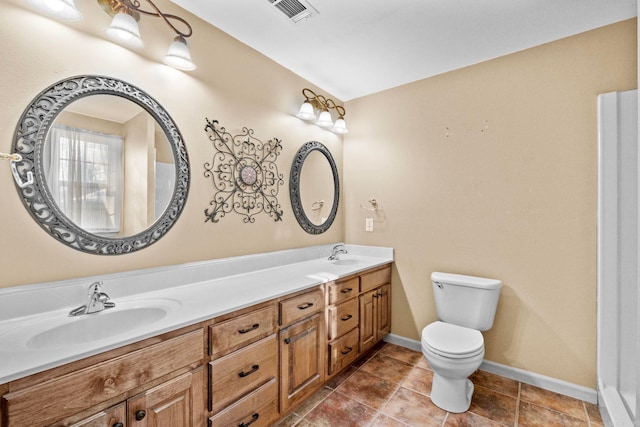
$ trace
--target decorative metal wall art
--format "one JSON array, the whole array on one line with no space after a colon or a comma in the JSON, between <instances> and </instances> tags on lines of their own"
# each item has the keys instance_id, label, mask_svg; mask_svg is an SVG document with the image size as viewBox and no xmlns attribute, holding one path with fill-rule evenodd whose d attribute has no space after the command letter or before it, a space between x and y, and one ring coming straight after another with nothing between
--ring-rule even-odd
<instances>
[{"instance_id":1,"label":"decorative metal wall art","mask_svg":"<svg viewBox=\"0 0 640 427\"><path fill-rule=\"evenodd\" d=\"M254 137L254 130L244 127L241 134L233 136L215 120L206 119L205 130L216 152L211 163L204 163L204 176L212 180L215 193L210 203L211 207L205 210L206 222L210 221L216 223L227 214L233 212L243 216L243 223L255 223L255 216L264 212L276 221L282 221L283 210L278 201L279 186L284 184L283 175L279 173L276 161L282 150L281 140L274 138L265 143Z\"/></svg>"}]
</instances>

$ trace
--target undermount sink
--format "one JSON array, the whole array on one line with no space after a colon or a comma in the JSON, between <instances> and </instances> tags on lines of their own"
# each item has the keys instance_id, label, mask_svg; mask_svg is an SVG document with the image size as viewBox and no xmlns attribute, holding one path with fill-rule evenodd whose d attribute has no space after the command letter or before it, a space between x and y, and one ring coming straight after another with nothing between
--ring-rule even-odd
<instances>
[{"instance_id":1,"label":"undermount sink","mask_svg":"<svg viewBox=\"0 0 640 427\"><path fill-rule=\"evenodd\" d=\"M62 321L36 334L27 341L26 346L33 349L43 349L88 343L107 338L152 324L164 318L171 311L180 306L180 302L173 300L157 300L153 301L144 301L116 303L116 307L104 310L100 312L73 317L67 317Z\"/></svg>"}]
</instances>

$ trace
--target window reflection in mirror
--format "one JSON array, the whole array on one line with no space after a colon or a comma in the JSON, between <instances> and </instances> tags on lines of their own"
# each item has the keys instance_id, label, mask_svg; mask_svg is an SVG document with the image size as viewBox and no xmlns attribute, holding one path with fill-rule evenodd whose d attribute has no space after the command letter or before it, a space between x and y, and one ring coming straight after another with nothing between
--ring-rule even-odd
<instances>
[{"instance_id":1,"label":"window reflection in mirror","mask_svg":"<svg viewBox=\"0 0 640 427\"><path fill-rule=\"evenodd\" d=\"M307 217L312 224L317 225L323 224L327 219L331 212L335 196L333 174L331 167L326 157L320 151L311 151L306 158L302 167L300 178L300 195L302 207Z\"/></svg>"},{"instance_id":2,"label":"window reflection in mirror","mask_svg":"<svg viewBox=\"0 0 640 427\"><path fill-rule=\"evenodd\" d=\"M117 96L107 95L95 95L72 102L57 117L49 131L43 152L43 164L47 185L60 210L79 227L91 233L106 237L122 237L134 235L147 229L161 216L171 200L175 184L175 169L173 155L165 134L150 114L133 102Z\"/></svg>"}]
</instances>

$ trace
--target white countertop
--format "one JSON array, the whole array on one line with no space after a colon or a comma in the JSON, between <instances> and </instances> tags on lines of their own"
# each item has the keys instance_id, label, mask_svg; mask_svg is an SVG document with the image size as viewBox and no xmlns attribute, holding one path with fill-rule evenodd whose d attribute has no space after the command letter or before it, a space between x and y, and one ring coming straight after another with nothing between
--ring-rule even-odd
<instances>
[{"instance_id":1,"label":"white countertop","mask_svg":"<svg viewBox=\"0 0 640 427\"><path fill-rule=\"evenodd\" d=\"M0 290L0 384L4 383L112 349L203 321L243 308L392 262L394 258L392 248L346 245L349 254L339 256L343 263L339 264L326 260L333 244L312 247L167 267L43 284L22 286ZM81 322L84 316L100 316L108 312L155 304L166 307L167 315L145 326L135 327L135 323L115 335L79 344L56 344L34 349L29 340L40 333L70 322ZM86 291L90 284L98 279L104 282L103 291L109 294L116 307L95 314L68 317L70 310L86 303Z\"/></svg>"}]
</instances>

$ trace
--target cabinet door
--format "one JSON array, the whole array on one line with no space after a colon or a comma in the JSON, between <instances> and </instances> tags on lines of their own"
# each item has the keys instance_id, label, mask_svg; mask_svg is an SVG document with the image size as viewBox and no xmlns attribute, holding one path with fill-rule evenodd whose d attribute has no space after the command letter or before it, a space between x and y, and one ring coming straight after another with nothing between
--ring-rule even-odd
<instances>
[{"instance_id":1,"label":"cabinet door","mask_svg":"<svg viewBox=\"0 0 640 427\"><path fill-rule=\"evenodd\" d=\"M369 291L360 295L359 300L360 310L360 329L359 352L362 353L372 347L376 340L375 315L375 297L378 291L376 288L375 290Z\"/></svg>"},{"instance_id":2,"label":"cabinet door","mask_svg":"<svg viewBox=\"0 0 640 427\"><path fill-rule=\"evenodd\" d=\"M287 408L300 402L318 389L324 381L324 367L326 339L323 319L319 313L283 329L280 333L281 412L285 412Z\"/></svg>"},{"instance_id":3,"label":"cabinet door","mask_svg":"<svg viewBox=\"0 0 640 427\"><path fill-rule=\"evenodd\" d=\"M124 401L123 403L116 405L90 417L72 424L70 427L126 427L126 404Z\"/></svg>"},{"instance_id":4,"label":"cabinet door","mask_svg":"<svg viewBox=\"0 0 640 427\"><path fill-rule=\"evenodd\" d=\"M189 372L175 378L146 391L142 394L128 400L128 427L188 427L200 425L194 421L194 410L204 413L204 407L197 408L200 399L196 398L197 392L193 374Z\"/></svg>"},{"instance_id":5,"label":"cabinet door","mask_svg":"<svg viewBox=\"0 0 640 427\"><path fill-rule=\"evenodd\" d=\"M376 341L378 341L391 331L391 302L390 285L385 285L377 289L375 300L376 332Z\"/></svg>"}]
</instances>

